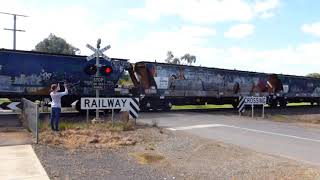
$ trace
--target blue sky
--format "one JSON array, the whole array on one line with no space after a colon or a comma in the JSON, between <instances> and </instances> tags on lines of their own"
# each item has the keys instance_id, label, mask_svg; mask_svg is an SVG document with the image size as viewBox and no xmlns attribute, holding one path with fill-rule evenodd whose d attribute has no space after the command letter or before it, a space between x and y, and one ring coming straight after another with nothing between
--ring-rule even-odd
<instances>
[{"instance_id":1,"label":"blue sky","mask_svg":"<svg viewBox=\"0 0 320 180\"><path fill-rule=\"evenodd\" d=\"M168 50L172 51L177 56L181 56L185 53L190 53L196 55L197 59L196 65L264 72L303 75L314 72L320 72L320 14L317 9L320 5L320 1L312 0L168 0L94 0L90 1L72 0L67 1L59 0L54 1L36 0L1 0L0 11L26 14L31 17L18 19L18 28L26 29L25 33L18 33L17 49L32 50L37 43L52 33L64 38L70 43L81 49L81 54L88 55L92 52L85 47L86 43L95 44L97 38L102 38L103 45L110 44L112 48L105 53L111 57L128 58L131 62L142 61L163 61ZM1 29L12 26L12 17L0 14L0 48L12 48L12 33Z\"/></svg>"}]
</instances>

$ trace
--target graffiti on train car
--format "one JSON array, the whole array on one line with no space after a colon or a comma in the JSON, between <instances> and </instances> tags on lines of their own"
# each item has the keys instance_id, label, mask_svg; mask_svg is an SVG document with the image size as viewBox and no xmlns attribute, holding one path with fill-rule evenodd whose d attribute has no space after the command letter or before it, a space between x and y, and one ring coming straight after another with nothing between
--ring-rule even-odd
<instances>
[{"instance_id":1,"label":"graffiti on train car","mask_svg":"<svg viewBox=\"0 0 320 180\"><path fill-rule=\"evenodd\" d=\"M248 73L244 73L242 77L236 74L219 70L196 67L178 66L162 64L147 64L147 72L150 78L146 89L150 88L155 87L159 90L167 90L165 93L166 95L175 94L179 91L194 91L194 93L199 92L202 96L204 92L208 96L213 95L211 96L224 95L235 96L240 94L247 95L254 93L266 93L268 90L268 80L266 76L259 75L258 77L254 77ZM275 82L270 82L274 84L278 81L275 80Z\"/></svg>"}]
</instances>

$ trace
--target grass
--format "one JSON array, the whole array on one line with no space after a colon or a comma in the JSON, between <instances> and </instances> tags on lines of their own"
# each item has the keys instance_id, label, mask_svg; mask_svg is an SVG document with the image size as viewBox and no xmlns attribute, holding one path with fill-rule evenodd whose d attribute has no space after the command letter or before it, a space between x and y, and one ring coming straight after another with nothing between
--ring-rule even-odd
<instances>
[{"instance_id":1,"label":"grass","mask_svg":"<svg viewBox=\"0 0 320 180\"><path fill-rule=\"evenodd\" d=\"M120 122L115 122L113 125L112 122L102 123L93 124L84 122L71 122L63 121L59 123L59 130L64 131L62 130L75 129L89 129L90 127L94 127L98 129L106 129L112 131L127 131L134 130L134 124L132 121L126 122L128 123ZM51 129L50 125L48 121L46 121L41 123L40 124L40 130L49 130Z\"/></svg>"},{"instance_id":2,"label":"grass","mask_svg":"<svg viewBox=\"0 0 320 180\"><path fill-rule=\"evenodd\" d=\"M232 105L228 104L220 105L207 104L209 105L186 105L176 106L176 105L172 107L172 110L190 109L209 109L224 108L233 108Z\"/></svg>"},{"instance_id":3,"label":"grass","mask_svg":"<svg viewBox=\"0 0 320 180\"><path fill-rule=\"evenodd\" d=\"M59 128L60 130L75 129L83 129L88 128L89 125L87 123L79 122L73 123L75 122L67 122L63 121L59 123ZM47 130L51 129L50 125L51 124L47 121L40 123L40 130Z\"/></svg>"},{"instance_id":4,"label":"grass","mask_svg":"<svg viewBox=\"0 0 320 180\"><path fill-rule=\"evenodd\" d=\"M0 98L0 104L4 103L5 102L11 102L9 99L5 98Z\"/></svg>"},{"instance_id":5,"label":"grass","mask_svg":"<svg viewBox=\"0 0 320 180\"><path fill-rule=\"evenodd\" d=\"M287 106L301 106L310 105L310 103L305 102L301 102L299 103L288 103Z\"/></svg>"},{"instance_id":6,"label":"grass","mask_svg":"<svg viewBox=\"0 0 320 180\"><path fill-rule=\"evenodd\" d=\"M234 107L230 104L218 105L211 104L207 104L209 105L178 105L180 106L174 105L172 108L172 110L180 110L197 109L208 109L225 108L232 108ZM301 106L310 105L310 103L306 102L303 102L299 103L290 103L286 105L288 106Z\"/></svg>"}]
</instances>

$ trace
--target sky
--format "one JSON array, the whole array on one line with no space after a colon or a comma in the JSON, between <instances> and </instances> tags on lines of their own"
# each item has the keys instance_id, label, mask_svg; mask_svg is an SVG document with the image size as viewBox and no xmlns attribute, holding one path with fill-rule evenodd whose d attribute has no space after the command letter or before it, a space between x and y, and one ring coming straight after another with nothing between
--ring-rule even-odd
<instances>
[{"instance_id":1,"label":"sky","mask_svg":"<svg viewBox=\"0 0 320 180\"><path fill-rule=\"evenodd\" d=\"M130 62L151 61L164 62L167 51L172 51L175 56L179 57L187 53L194 54L197 58L195 65L200 66L253 71L259 72L304 75L315 72L320 73L320 1L316 0L93 0L89 1L81 0L0 0L0 12L5 12L29 15L26 17L17 17L17 28L26 30L26 32L17 32L17 50L33 50L36 44L45 38L51 33L63 38L69 43L81 50L81 55L92 55L91 49L86 48L86 44L95 45L98 38L102 38L102 46L112 45L110 49L104 53L109 57L130 59ZM0 48L12 49L13 33L2 28L13 28L13 17L0 14Z\"/></svg>"}]
</instances>

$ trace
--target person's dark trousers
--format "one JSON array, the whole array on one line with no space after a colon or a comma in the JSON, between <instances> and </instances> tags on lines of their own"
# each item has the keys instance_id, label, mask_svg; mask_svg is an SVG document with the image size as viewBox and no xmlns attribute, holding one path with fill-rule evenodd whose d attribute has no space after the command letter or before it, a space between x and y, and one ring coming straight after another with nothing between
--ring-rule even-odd
<instances>
[{"instance_id":1,"label":"person's dark trousers","mask_svg":"<svg viewBox=\"0 0 320 180\"><path fill-rule=\"evenodd\" d=\"M61 109L62 108L52 107L51 112L51 122L50 120L51 128L52 130L57 131L59 130L59 121Z\"/></svg>"}]
</instances>

